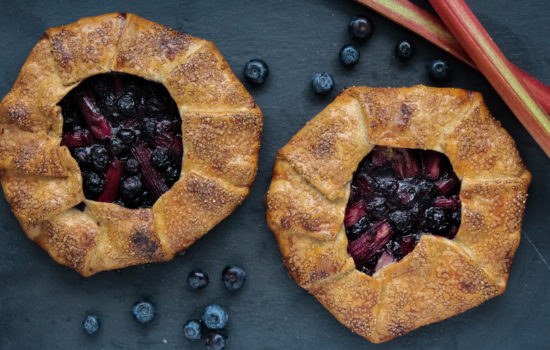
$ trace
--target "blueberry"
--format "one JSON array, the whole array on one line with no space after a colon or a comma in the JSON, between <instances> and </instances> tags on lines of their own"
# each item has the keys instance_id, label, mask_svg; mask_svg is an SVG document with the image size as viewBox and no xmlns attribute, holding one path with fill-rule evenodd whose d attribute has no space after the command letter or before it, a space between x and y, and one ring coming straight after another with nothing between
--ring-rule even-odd
<instances>
[{"instance_id":1,"label":"blueberry","mask_svg":"<svg viewBox=\"0 0 550 350\"><path fill-rule=\"evenodd\" d=\"M86 198L93 199L97 198L103 191L104 183L104 178L98 174L94 172L82 172L83 184L83 190Z\"/></svg>"},{"instance_id":2,"label":"blueberry","mask_svg":"<svg viewBox=\"0 0 550 350\"><path fill-rule=\"evenodd\" d=\"M109 165L110 159L109 153L106 148L102 145L94 145L91 149L90 153L92 166L99 172L104 172Z\"/></svg>"},{"instance_id":3,"label":"blueberry","mask_svg":"<svg viewBox=\"0 0 550 350\"><path fill-rule=\"evenodd\" d=\"M459 226L461 221L461 210L459 209L455 209L457 210L453 210L450 215L450 219L453 224L457 226Z\"/></svg>"},{"instance_id":4,"label":"blueberry","mask_svg":"<svg viewBox=\"0 0 550 350\"><path fill-rule=\"evenodd\" d=\"M425 212L426 227L434 234L446 234L450 230L451 226L446 216L445 212L442 208L430 207Z\"/></svg>"},{"instance_id":5,"label":"blueberry","mask_svg":"<svg viewBox=\"0 0 550 350\"><path fill-rule=\"evenodd\" d=\"M131 174L136 174L138 173L140 169L140 165L138 161L134 158L128 158L125 163L124 170L125 168L126 173Z\"/></svg>"},{"instance_id":6,"label":"blueberry","mask_svg":"<svg viewBox=\"0 0 550 350\"><path fill-rule=\"evenodd\" d=\"M120 187L120 194L123 200L129 204L135 204L136 199L140 198L143 191L143 185L140 176L132 176L126 178L121 182Z\"/></svg>"},{"instance_id":7,"label":"blueberry","mask_svg":"<svg viewBox=\"0 0 550 350\"><path fill-rule=\"evenodd\" d=\"M151 153L150 158L151 162L155 168L156 168L160 171L165 171L163 170L167 169L171 162L169 150L163 147L156 147Z\"/></svg>"},{"instance_id":8,"label":"blueberry","mask_svg":"<svg viewBox=\"0 0 550 350\"><path fill-rule=\"evenodd\" d=\"M168 184L172 184L176 182L179 178L180 174L179 170L175 167L174 166L170 166L166 169L165 173L165 177L167 181Z\"/></svg>"},{"instance_id":9,"label":"blueberry","mask_svg":"<svg viewBox=\"0 0 550 350\"><path fill-rule=\"evenodd\" d=\"M352 66L356 64L359 60L360 54L358 50L355 46L351 45L347 45L341 48L339 55L340 59L340 61L346 66Z\"/></svg>"},{"instance_id":10,"label":"blueberry","mask_svg":"<svg viewBox=\"0 0 550 350\"><path fill-rule=\"evenodd\" d=\"M87 315L83 322L83 327L85 332L90 335L97 333L100 327L99 319L97 315L96 315L91 314Z\"/></svg>"},{"instance_id":11,"label":"blueberry","mask_svg":"<svg viewBox=\"0 0 550 350\"><path fill-rule=\"evenodd\" d=\"M184 335L185 338L192 341L199 340L201 339L202 335L202 327L200 321L201 320L188 320L183 327Z\"/></svg>"},{"instance_id":12,"label":"blueberry","mask_svg":"<svg viewBox=\"0 0 550 350\"><path fill-rule=\"evenodd\" d=\"M71 152L73 157L77 162L81 168L85 168L89 166L90 164L90 159L89 154L86 148L84 147L77 147L71 150Z\"/></svg>"},{"instance_id":13,"label":"blueberry","mask_svg":"<svg viewBox=\"0 0 550 350\"><path fill-rule=\"evenodd\" d=\"M156 310L155 306L151 303L146 301L140 301L135 304L132 310L132 314L136 321L143 324L148 323L152 321L156 314Z\"/></svg>"},{"instance_id":14,"label":"blueberry","mask_svg":"<svg viewBox=\"0 0 550 350\"><path fill-rule=\"evenodd\" d=\"M412 56L414 49L413 43L409 41L405 40L400 42L396 45L395 51L397 57L404 60L408 59Z\"/></svg>"},{"instance_id":15,"label":"blueberry","mask_svg":"<svg viewBox=\"0 0 550 350\"><path fill-rule=\"evenodd\" d=\"M118 157L128 150L128 144L124 143L120 138L116 137L111 137L109 146L111 155L114 157Z\"/></svg>"},{"instance_id":16,"label":"blueberry","mask_svg":"<svg viewBox=\"0 0 550 350\"><path fill-rule=\"evenodd\" d=\"M221 350L225 348L227 341L227 339L224 333L217 331L213 331L215 332L209 332L206 337L205 345L208 350Z\"/></svg>"},{"instance_id":17,"label":"blueberry","mask_svg":"<svg viewBox=\"0 0 550 350\"><path fill-rule=\"evenodd\" d=\"M206 307L203 315L202 320L206 327L210 329L223 329L227 323L228 319L228 315L222 307L216 304L213 304Z\"/></svg>"},{"instance_id":18,"label":"blueberry","mask_svg":"<svg viewBox=\"0 0 550 350\"><path fill-rule=\"evenodd\" d=\"M243 74L245 79L250 83L258 85L264 83L269 74L269 68L267 64L263 60L259 59L252 59L246 63Z\"/></svg>"},{"instance_id":19,"label":"blueberry","mask_svg":"<svg viewBox=\"0 0 550 350\"><path fill-rule=\"evenodd\" d=\"M132 116L135 114L136 110L136 105L133 94L129 92L124 94L119 98L117 102L117 106L120 112L125 115L128 116Z\"/></svg>"},{"instance_id":20,"label":"blueberry","mask_svg":"<svg viewBox=\"0 0 550 350\"><path fill-rule=\"evenodd\" d=\"M414 217L410 212L406 211L396 211L391 213L389 217L394 227L399 233L404 234L408 233L413 229L414 221Z\"/></svg>"},{"instance_id":21,"label":"blueberry","mask_svg":"<svg viewBox=\"0 0 550 350\"><path fill-rule=\"evenodd\" d=\"M370 224L370 220L366 217L362 217L354 224L347 228L346 227L346 232L350 239L353 240L357 239L357 238L365 232L369 228Z\"/></svg>"},{"instance_id":22,"label":"blueberry","mask_svg":"<svg viewBox=\"0 0 550 350\"><path fill-rule=\"evenodd\" d=\"M450 75L451 71L449 64L445 60L441 59L437 59L430 62L427 66L428 71L429 75L433 80L438 81L443 81L448 79Z\"/></svg>"},{"instance_id":23,"label":"blueberry","mask_svg":"<svg viewBox=\"0 0 550 350\"><path fill-rule=\"evenodd\" d=\"M237 290L243 287L246 280L246 274L245 270L240 267L234 265L230 265L225 267L222 273L222 280L225 287L229 290Z\"/></svg>"},{"instance_id":24,"label":"blueberry","mask_svg":"<svg viewBox=\"0 0 550 350\"><path fill-rule=\"evenodd\" d=\"M208 274L199 269L195 269L190 272L187 280L191 288L196 289L200 289L204 288L208 285L209 279Z\"/></svg>"},{"instance_id":25,"label":"blueberry","mask_svg":"<svg viewBox=\"0 0 550 350\"><path fill-rule=\"evenodd\" d=\"M150 139L154 138L157 134L157 126L155 121L151 119L145 119L142 124L141 129L142 134L145 139Z\"/></svg>"},{"instance_id":26,"label":"blueberry","mask_svg":"<svg viewBox=\"0 0 550 350\"><path fill-rule=\"evenodd\" d=\"M360 39L364 39L368 37L372 34L373 30L373 25L372 21L368 18L363 16L357 16L353 17L349 23L349 31L352 36Z\"/></svg>"},{"instance_id":27,"label":"blueberry","mask_svg":"<svg viewBox=\"0 0 550 350\"><path fill-rule=\"evenodd\" d=\"M368 214L375 218L379 220L386 219L388 215L389 211L387 207L386 206L386 199L382 197L376 197L366 203L368 204L367 205L366 209Z\"/></svg>"},{"instance_id":28,"label":"blueberry","mask_svg":"<svg viewBox=\"0 0 550 350\"><path fill-rule=\"evenodd\" d=\"M135 134L133 130L126 128L125 128L118 130L117 137L125 143L128 147L134 144L136 138Z\"/></svg>"},{"instance_id":29,"label":"blueberry","mask_svg":"<svg viewBox=\"0 0 550 350\"><path fill-rule=\"evenodd\" d=\"M334 81L332 77L329 73L324 72L322 73L315 73L312 78L312 84L314 91L318 94L327 94L332 90L334 85Z\"/></svg>"}]
</instances>

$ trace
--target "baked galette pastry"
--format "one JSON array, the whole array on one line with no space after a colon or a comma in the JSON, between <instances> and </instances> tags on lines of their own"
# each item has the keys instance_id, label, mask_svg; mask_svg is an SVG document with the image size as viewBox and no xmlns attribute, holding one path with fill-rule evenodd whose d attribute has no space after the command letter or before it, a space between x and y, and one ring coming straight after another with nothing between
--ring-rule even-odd
<instances>
[{"instance_id":1,"label":"baked galette pastry","mask_svg":"<svg viewBox=\"0 0 550 350\"><path fill-rule=\"evenodd\" d=\"M135 15L117 13L82 19L70 25L49 29L32 50L12 89L0 104L0 175L5 196L26 234L49 253L53 259L74 269L86 277L100 271L149 262L166 261L190 245L233 211L246 197L256 172L263 115L252 98L234 75L213 43L174 31Z\"/></svg>"},{"instance_id":2,"label":"baked galette pastry","mask_svg":"<svg viewBox=\"0 0 550 350\"><path fill-rule=\"evenodd\" d=\"M410 88L383 88L355 87L345 90L324 110L313 119L278 152L267 200L267 220L277 239L286 265L296 282L311 293L341 322L355 332L373 342L383 342L422 326L460 313L504 292L513 257L520 240L521 223L530 177L519 156L513 140L491 115L479 93L461 90L415 86Z\"/></svg>"}]
</instances>

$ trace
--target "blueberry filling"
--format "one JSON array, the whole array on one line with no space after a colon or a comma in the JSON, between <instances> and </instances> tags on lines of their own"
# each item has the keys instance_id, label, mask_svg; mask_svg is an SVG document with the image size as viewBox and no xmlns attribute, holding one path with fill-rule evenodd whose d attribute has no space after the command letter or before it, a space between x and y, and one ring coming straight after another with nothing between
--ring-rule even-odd
<instances>
[{"instance_id":1,"label":"blueberry filling","mask_svg":"<svg viewBox=\"0 0 550 350\"><path fill-rule=\"evenodd\" d=\"M80 167L82 175L84 193L87 199L105 202L113 202L129 208L144 208L149 207L180 178L183 149L181 134L181 120L177 106L165 88L160 84L127 74L117 73L95 75L87 79L60 101L64 121L61 144L67 146Z\"/></svg>"},{"instance_id":2,"label":"blueberry filling","mask_svg":"<svg viewBox=\"0 0 550 350\"><path fill-rule=\"evenodd\" d=\"M439 152L377 146L361 161L352 179L349 200L345 211L344 224L348 240L348 252L354 260L358 270L370 275L392 262L399 261L413 250L422 235L431 234L453 239L460 225L461 203L458 195L460 190L460 181L454 172L448 158Z\"/></svg>"}]
</instances>

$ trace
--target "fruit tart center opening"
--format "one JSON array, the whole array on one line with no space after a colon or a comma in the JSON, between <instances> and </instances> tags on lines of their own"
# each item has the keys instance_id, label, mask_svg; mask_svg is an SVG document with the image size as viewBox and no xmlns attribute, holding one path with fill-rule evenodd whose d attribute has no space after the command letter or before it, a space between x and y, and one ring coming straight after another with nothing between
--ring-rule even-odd
<instances>
[{"instance_id":1,"label":"fruit tart center opening","mask_svg":"<svg viewBox=\"0 0 550 350\"><path fill-rule=\"evenodd\" d=\"M461 217L461 203L459 197L460 181L454 172L450 162L444 154L433 151L375 146L371 152L362 160L353 176L348 204L345 213L344 224L348 240L348 252L354 260L358 270L370 275L392 262L399 261L413 250L422 235L431 234L453 239L459 228Z\"/></svg>"},{"instance_id":2,"label":"fruit tart center opening","mask_svg":"<svg viewBox=\"0 0 550 350\"><path fill-rule=\"evenodd\" d=\"M84 194L87 199L118 204L128 208L144 208L149 207L180 178L183 154L181 119L177 106L163 85L136 76L120 73L109 73L93 76L85 80L60 101L64 123L61 144L67 146L80 167L82 177Z\"/></svg>"}]
</instances>

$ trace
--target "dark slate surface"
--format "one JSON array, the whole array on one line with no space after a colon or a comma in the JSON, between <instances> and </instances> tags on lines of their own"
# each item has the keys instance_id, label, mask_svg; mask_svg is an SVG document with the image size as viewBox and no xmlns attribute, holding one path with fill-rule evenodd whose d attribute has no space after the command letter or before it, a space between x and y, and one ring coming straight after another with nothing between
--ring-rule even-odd
<instances>
[{"instance_id":1,"label":"dark slate surface","mask_svg":"<svg viewBox=\"0 0 550 350\"><path fill-rule=\"evenodd\" d=\"M549 227L550 162L482 76L450 57L455 74L449 85L483 92L491 111L516 140L521 154L533 176L520 246L513 265L508 289L505 294L449 320L425 327L383 345L373 345L341 325L317 302L289 278L272 234L267 228L264 217L264 196L269 184L275 154L306 122L326 106L341 88L352 85L405 86L421 83L430 84L423 67L430 58L449 57L441 51L389 21L349 1L327 0L203 1L48 1L3 1L0 13L0 96L8 92L32 47L48 27L70 23L81 17L116 11L133 12L168 26L215 42L239 77L246 60L257 57L267 60L272 74L264 87L249 89L264 113L265 125L260 156L260 169L249 198L229 217L181 256L170 262L129 268L119 272L106 272L86 279L50 260L47 254L25 237L4 199L0 197L0 349L202 349L204 344L188 344L182 337L182 326L186 319L198 316L203 306L214 302L224 305L229 312L230 349L521 349L548 349L550 316L548 292L550 285L550 248ZM468 2L509 58L517 64L550 85L550 2L545 0L517 1L499 0L487 1L477 0ZM344 69L336 59L339 48L350 41L346 31L347 20L358 13L371 13L377 31L367 43L360 44L361 61L353 70ZM220 281L221 270L228 263L240 264L248 270L249 278L244 290L230 295ZM146 326L138 325L131 317L130 310L134 302L145 296L158 305L158 319ZM319 98L310 91L310 76L316 71L330 71L337 82L336 91L326 98ZM394 44L401 38L413 38L417 51L410 63L402 64L392 57ZM186 273L199 266L210 274L211 282L207 289L196 292L186 286ZM103 325L98 335L91 337L84 334L81 323L87 311L98 313Z\"/></svg>"}]
</instances>

